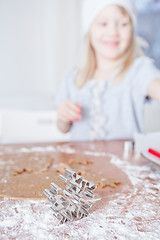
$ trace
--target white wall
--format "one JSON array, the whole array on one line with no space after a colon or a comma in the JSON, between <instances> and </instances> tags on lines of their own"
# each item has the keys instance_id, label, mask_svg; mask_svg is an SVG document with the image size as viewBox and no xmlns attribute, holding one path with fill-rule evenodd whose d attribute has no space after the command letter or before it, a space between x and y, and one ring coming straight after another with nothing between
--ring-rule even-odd
<instances>
[{"instance_id":1,"label":"white wall","mask_svg":"<svg viewBox=\"0 0 160 240\"><path fill-rule=\"evenodd\" d=\"M77 45L80 34L79 27L80 1L70 0L0 0L0 109L10 108L33 109L48 109L53 107L53 99L57 91L60 82L66 73L66 72L77 60Z\"/></svg>"}]
</instances>

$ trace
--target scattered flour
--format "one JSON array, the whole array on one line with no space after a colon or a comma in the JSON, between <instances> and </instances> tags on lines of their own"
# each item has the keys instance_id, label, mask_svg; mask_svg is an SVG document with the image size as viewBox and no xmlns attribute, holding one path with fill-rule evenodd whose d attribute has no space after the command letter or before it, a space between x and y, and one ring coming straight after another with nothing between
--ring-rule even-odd
<instances>
[{"instance_id":1,"label":"scattered flour","mask_svg":"<svg viewBox=\"0 0 160 240\"><path fill-rule=\"evenodd\" d=\"M1 240L15 239L18 240L64 240L110 240L114 239L123 240L140 240L144 239L151 240L160 240L160 170L153 165L141 166L133 165L126 161L121 160L115 156L106 154L105 152L97 152L85 151L83 154L97 156L112 156L111 162L114 164L126 173L130 179L134 187L133 191L129 193L128 192L118 193L115 194L113 200L108 203L103 210L100 209L92 213L86 218L61 225L59 225L58 221L54 218L50 209L50 205L47 201L19 200L16 201L5 198L0 201L0 226ZM21 152L34 151L58 151L70 153L74 153L76 151L69 147L61 146L54 148L51 146L41 148L24 148L20 149Z\"/></svg>"}]
</instances>

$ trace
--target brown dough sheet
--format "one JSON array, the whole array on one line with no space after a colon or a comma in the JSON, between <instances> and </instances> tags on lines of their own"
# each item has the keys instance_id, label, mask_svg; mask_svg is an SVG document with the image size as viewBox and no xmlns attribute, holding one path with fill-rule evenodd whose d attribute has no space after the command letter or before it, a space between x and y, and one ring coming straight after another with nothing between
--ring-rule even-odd
<instances>
[{"instance_id":1,"label":"brown dough sheet","mask_svg":"<svg viewBox=\"0 0 160 240\"><path fill-rule=\"evenodd\" d=\"M108 187L115 188L121 182L106 176L104 173L100 174L95 171L96 167L94 165L97 159L93 159L82 154L79 156L75 154L65 154L59 158L55 153L35 152L25 153L17 152L19 153L3 154L0 157L0 196L4 196L13 198L24 199L30 198L31 199L40 199L45 198L43 192L45 188L50 189L50 183L54 182L63 189L65 188L65 184L58 178L59 173L63 175L66 168L67 168L80 174L83 178L96 184L97 184L98 188L103 188ZM60 162L59 159L64 159L64 162Z\"/></svg>"}]
</instances>

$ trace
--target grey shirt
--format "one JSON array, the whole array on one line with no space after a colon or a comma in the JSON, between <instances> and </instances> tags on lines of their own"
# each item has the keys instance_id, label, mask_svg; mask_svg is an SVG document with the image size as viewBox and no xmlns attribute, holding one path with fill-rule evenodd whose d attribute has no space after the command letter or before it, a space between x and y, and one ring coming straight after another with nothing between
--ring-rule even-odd
<instances>
[{"instance_id":1,"label":"grey shirt","mask_svg":"<svg viewBox=\"0 0 160 240\"><path fill-rule=\"evenodd\" d=\"M64 100L69 99L73 102L82 105L82 120L73 123L71 129L71 140L77 141L94 140L123 139L133 138L133 132L143 132L143 122L144 104L146 100L148 86L153 79L160 78L160 72L154 65L153 60L145 56L137 57L132 65L126 73L121 83L115 86L111 84L113 79L105 81L96 81L90 78L83 87L77 88L75 84L75 79L76 69L74 69L68 73L61 85L60 90L55 100L55 105L58 107Z\"/></svg>"}]
</instances>

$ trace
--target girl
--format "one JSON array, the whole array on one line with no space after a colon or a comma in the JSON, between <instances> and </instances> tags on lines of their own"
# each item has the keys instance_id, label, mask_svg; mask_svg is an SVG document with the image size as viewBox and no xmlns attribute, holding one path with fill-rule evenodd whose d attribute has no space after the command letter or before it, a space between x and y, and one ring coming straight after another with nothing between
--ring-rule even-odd
<instances>
[{"instance_id":1,"label":"girl","mask_svg":"<svg viewBox=\"0 0 160 240\"><path fill-rule=\"evenodd\" d=\"M160 101L160 71L156 69L151 59L143 55L141 49L137 43L135 32L137 18L134 4L132 0L84 0L82 12L83 30L85 45L85 54L83 64L77 69L73 69L64 80L59 93L55 102L58 107L57 113L57 124L59 129L65 133L71 130L71 140L95 140L118 139L125 139L132 138L134 132L143 132L143 112L144 104L147 98L152 98Z\"/></svg>"}]
</instances>

